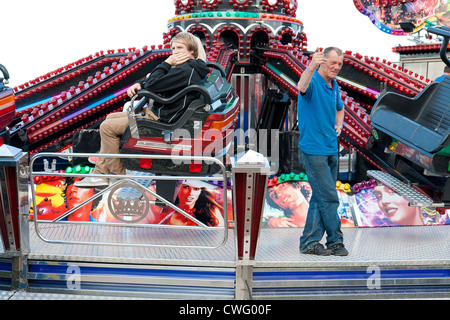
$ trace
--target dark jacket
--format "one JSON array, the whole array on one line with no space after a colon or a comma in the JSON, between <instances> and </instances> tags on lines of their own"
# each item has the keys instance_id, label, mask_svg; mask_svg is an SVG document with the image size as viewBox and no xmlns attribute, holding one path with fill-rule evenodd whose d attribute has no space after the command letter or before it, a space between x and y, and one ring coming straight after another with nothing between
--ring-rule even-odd
<instances>
[{"instance_id":1,"label":"dark jacket","mask_svg":"<svg viewBox=\"0 0 450 320\"><path fill-rule=\"evenodd\" d=\"M158 65L152 72L150 76L141 83L142 88L156 93L165 98L172 96L189 85L196 84L201 84L210 71L203 60L196 60L192 59L180 65L174 67L164 61ZM191 102L200 95L194 92L188 94L184 97L171 104L162 105L155 102L152 111L159 117L161 121L172 123L176 121L182 115L182 111L188 107Z\"/></svg>"}]
</instances>

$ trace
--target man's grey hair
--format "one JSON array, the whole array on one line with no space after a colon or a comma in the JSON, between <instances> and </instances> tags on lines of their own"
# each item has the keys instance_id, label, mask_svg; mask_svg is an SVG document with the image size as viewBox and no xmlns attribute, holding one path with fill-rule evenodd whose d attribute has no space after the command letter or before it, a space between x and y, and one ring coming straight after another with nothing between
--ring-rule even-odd
<instances>
[{"instance_id":1,"label":"man's grey hair","mask_svg":"<svg viewBox=\"0 0 450 320\"><path fill-rule=\"evenodd\" d=\"M329 52L334 51L335 51L338 56L342 57L343 55L343 51L340 49L336 47L329 47L327 48L323 51L323 52L326 58L327 57L328 57Z\"/></svg>"}]
</instances>

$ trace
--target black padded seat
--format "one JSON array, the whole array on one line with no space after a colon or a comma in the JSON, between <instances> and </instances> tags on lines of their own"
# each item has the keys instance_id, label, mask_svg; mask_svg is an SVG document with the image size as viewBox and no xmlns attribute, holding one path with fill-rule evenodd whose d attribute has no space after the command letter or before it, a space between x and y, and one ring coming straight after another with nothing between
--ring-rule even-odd
<instances>
[{"instance_id":1,"label":"black padded seat","mask_svg":"<svg viewBox=\"0 0 450 320\"><path fill-rule=\"evenodd\" d=\"M420 149L432 154L437 152L441 149L449 144L450 130L450 77L446 76L440 83L433 83L423 90L419 95L414 98L409 98L393 92L388 92L379 98L375 105L371 114L371 120L373 128L383 131L394 138L403 140Z\"/></svg>"},{"instance_id":2,"label":"black padded seat","mask_svg":"<svg viewBox=\"0 0 450 320\"><path fill-rule=\"evenodd\" d=\"M225 73L220 65L214 62L208 61L206 64L214 69L202 85L192 85L182 90L175 95L169 98L162 98L156 94L146 90L139 91L137 97L142 99L139 103L134 106L135 112L139 112L146 103L151 99L163 104L171 103L190 92L198 93L199 98L192 101L188 107L184 109L182 114L174 123L166 123L162 121L155 121L145 118L140 118L136 119L139 134L145 137L152 136L160 136L162 132L169 132L181 128L187 128L192 129L193 125L193 121L198 120L204 121L210 113L219 112L227 106L227 101L231 91L233 91L231 84L225 81ZM128 127L125 132L121 140L121 147L127 142L131 136L130 127Z\"/></svg>"},{"instance_id":3,"label":"black padded seat","mask_svg":"<svg viewBox=\"0 0 450 320\"><path fill-rule=\"evenodd\" d=\"M123 134L120 145L120 154L173 155L186 155L198 157L205 155L210 155L220 160L224 160L232 142L229 138L230 129L234 129L236 122L236 115L239 110L239 98L230 83L226 81L225 73L220 65L208 62L207 65L213 67L213 69L202 85L192 85L182 90L172 97L163 98L147 90L140 90L134 99L143 97L137 105L132 104L134 113L140 113L149 98L161 104L172 103L189 92L198 94L198 98L192 101L175 122L171 123L166 123L162 121L155 121L145 118L137 118L129 114L130 124ZM181 164L170 159L160 159L156 158L151 161L142 161L139 157L123 159L124 166L130 170L144 171L159 175L208 175L218 173L222 169L217 163L201 162L201 166L185 161ZM206 132L210 129L215 130L212 138ZM215 150L210 150L213 145ZM218 131L222 135L217 135Z\"/></svg>"}]
</instances>

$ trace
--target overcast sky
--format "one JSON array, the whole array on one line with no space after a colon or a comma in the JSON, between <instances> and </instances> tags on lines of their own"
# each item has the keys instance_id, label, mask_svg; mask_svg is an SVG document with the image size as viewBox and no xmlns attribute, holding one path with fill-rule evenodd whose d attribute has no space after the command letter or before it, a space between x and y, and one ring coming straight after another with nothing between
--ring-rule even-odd
<instances>
[{"instance_id":1,"label":"overcast sky","mask_svg":"<svg viewBox=\"0 0 450 320\"><path fill-rule=\"evenodd\" d=\"M167 31L167 21L175 15L174 0L82 0L72 1L50 0L22 0L20 1L2 1L0 21L2 26L2 33L0 37L0 63L6 67L10 74L10 86L13 87L33 79L102 50L119 49L132 47L141 48L145 46L162 44L162 33ZM365 55L379 57L394 62L398 62L399 56L392 52L392 47L401 44L412 44L406 37L392 36L377 29L368 18L357 11L352 0L300 0L296 18L303 22L308 39L308 49L313 50L317 47L337 46L345 50L351 50Z\"/></svg>"}]
</instances>

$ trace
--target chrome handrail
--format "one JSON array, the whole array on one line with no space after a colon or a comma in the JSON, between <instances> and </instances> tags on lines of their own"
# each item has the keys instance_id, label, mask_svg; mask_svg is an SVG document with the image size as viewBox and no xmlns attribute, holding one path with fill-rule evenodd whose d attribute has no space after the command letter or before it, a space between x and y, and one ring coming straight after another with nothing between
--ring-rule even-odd
<instances>
[{"instance_id":1,"label":"chrome handrail","mask_svg":"<svg viewBox=\"0 0 450 320\"><path fill-rule=\"evenodd\" d=\"M218 159L213 157L193 156L165 155L121 154L102 154L101 157L106 158L133 158L165 160L190 161L208 161L216 163L221 169L221 174L213 177L205 176L175 176L123 175L114 175L85 173L67 173L43 171L33 171L35 161L40 158L79 158L98 157L100 154L82 153L54 153L47 152L34 154L30 161L30 180L32 200L34 213L33 220L36 233L40 239L48 243L61 244L96 245L148 247L183 248L206 249L216 249L224 245L228 239L227 174L224 164ZM59 221L86 204L101 196L116 185L125 181L136 184L169 207L196 223L198 226L155 225L149 224L106 222L70 221ZM61 240L55 240L49 239L42 235L39 229L39 224L82 225L89 225L113 227L163 228L172 229L207 230L219 230L223 228L224 235L222 241L218 244L214 246L192 245L154 244L110 242L79 241ZM132 180L142 178L160 180L190 180L223 181L223 199L224 223L223 227L211 227L204 224L156 193ZM74 208L70 209L61 216L53 220L38 220L36 210L37 206L36 201L34 177L45 176L50 176L55 177L94 177L122 179L116 183L106 188L83 202Z\"/></svg>"}]
</instances>

